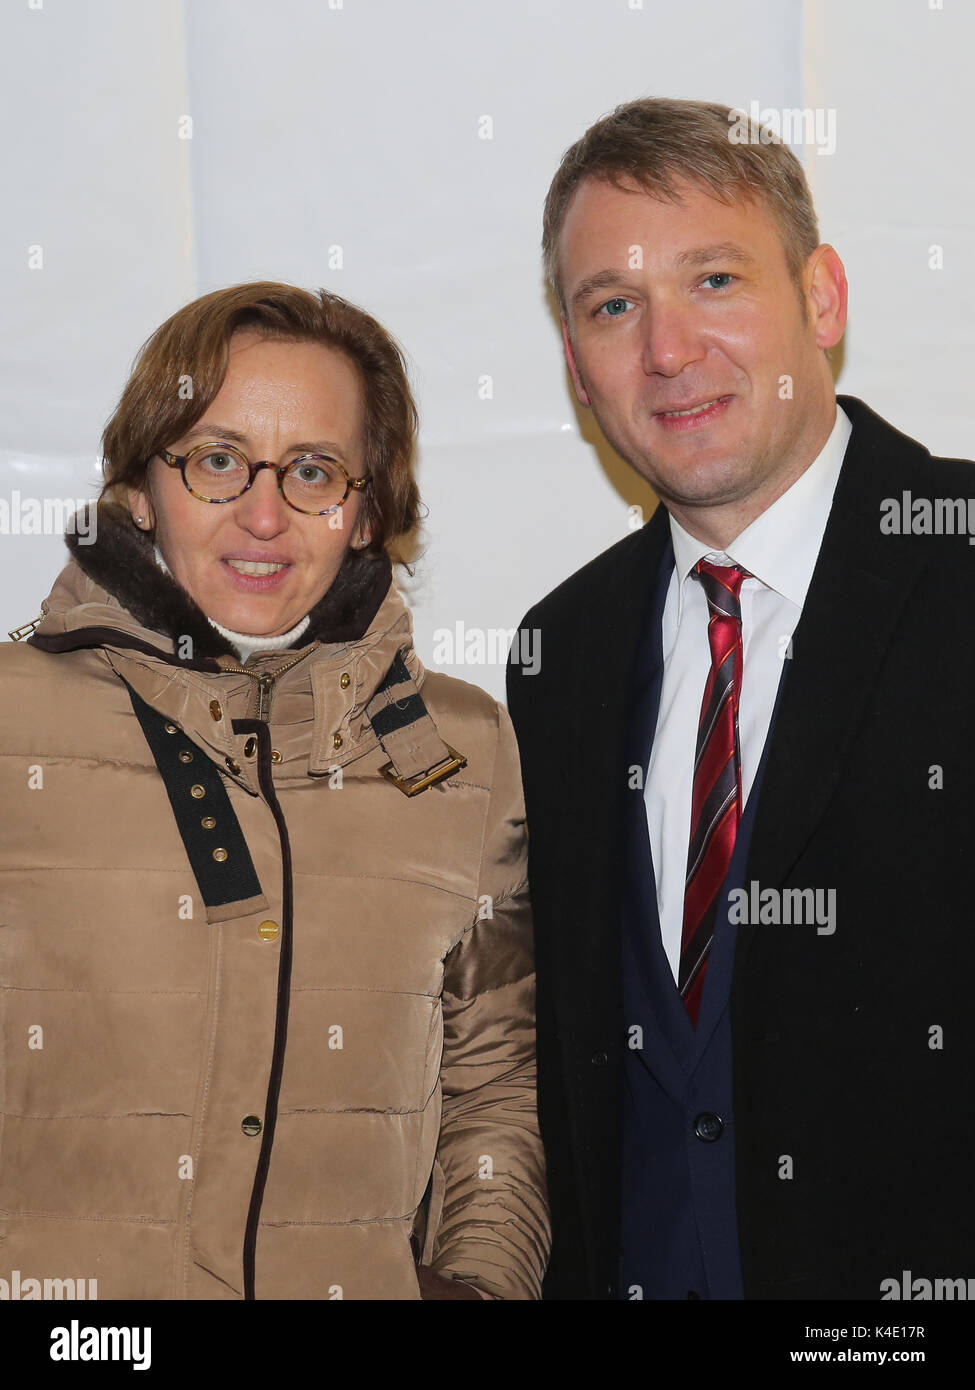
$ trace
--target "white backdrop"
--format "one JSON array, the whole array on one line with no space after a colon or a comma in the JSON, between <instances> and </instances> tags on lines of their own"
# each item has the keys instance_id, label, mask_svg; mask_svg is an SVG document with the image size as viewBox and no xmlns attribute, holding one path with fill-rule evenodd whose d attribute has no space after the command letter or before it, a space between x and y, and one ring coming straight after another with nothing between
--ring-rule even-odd
<instances>
[{"instance_id":1,"label":"white backdrop","mask_svg":"<svg viewBox=\"0 0 975 1390\"><path fill-rule=\"evenodd\" d=\"M4 309L0 339L0 498L10 518L0 537L0 632L33 618L66 556L60 535L15 535L18 498L87 499L97 492L98 439L140 343L178 305L216 287L260 277L329 288L365 306L407 349L421 412L420 486L429 512L418 573L399 579L415 610L419 656L432 666L437 628L514 628L528 605L627 531L629 504L654 505L649 489L607 449L572 398L538 256L542 200L561 153L595 119L621 101L652 94L722 101L746 109L817 107L833 122L834 149L793 142L809 173L824 237L838 247L851 279L851 319L839 384L939 453L972 456L974 291L969 269L975 214L967 104L975 8L961 0L737 0L465 0L4 0L0 12L0 97L4 109L0 269ZM503 696L503 652L492 662L441 667Z\"/></svg>"}]
</instances>

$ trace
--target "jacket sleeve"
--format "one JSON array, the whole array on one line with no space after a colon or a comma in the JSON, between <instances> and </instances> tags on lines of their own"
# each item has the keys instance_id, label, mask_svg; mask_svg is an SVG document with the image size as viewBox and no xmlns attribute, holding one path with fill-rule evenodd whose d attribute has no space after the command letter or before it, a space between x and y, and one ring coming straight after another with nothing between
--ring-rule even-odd
<instances>
[{"instance_id":1,"label":"jacket sleeve","mask_svg":"<svg viewBox=\"0 0 975 1390\"><path fill-rule=\"evenodd\" d=\"M443 1185L443 1206L430 1263L437 1272L467 1281L486 1294L503 1299L537 1299L551 1243L544 1161L537 1119L533 959L527 875L527 839L519 759L513 728L506 710L498 704L499 734L478 881L478 905L468 930L446 958L443 994L444 1044L441 1072L443 1111L437 1158Z\"/></svg>"}]
</instances>

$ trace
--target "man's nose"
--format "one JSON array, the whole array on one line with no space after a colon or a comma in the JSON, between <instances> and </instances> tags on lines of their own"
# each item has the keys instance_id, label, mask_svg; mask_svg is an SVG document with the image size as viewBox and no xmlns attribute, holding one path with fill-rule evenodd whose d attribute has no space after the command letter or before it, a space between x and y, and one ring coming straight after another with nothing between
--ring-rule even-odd
<instances>
[{"instance_id":1,"label":"man's nose","mask_svg":"<svg viewBox=\"0 0 975 1390\"><path fill-rule=\"evenodd\" d=\"M677 376L687 366L702 358L706 353L693 307L669 298L650 303L645 319L642 361L646 375L658 374L669 377Z\"/></svg>"}]
</instances>

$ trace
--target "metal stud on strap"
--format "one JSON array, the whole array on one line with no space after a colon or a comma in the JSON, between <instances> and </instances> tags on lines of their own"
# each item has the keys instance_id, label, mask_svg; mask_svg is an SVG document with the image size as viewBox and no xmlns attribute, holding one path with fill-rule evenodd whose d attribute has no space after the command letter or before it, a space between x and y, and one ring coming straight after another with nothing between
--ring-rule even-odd
<instances>
[{"instance_id":1,"label":"metal stud on strap","mask_svg":"<svg viewBox=\"0 0 975 1390\"><path fill-rule=\"evenodd\" d=\"M187 766L180 740L169 736L170 723L160 713L150 706L125 682L133 708L164 784L187 856L205 906L209 909L259 896L262 890L247 843L233 808L221 774L208 757L200 756ZM212 836L208 834L218 819L221 827L221 843L214 849ZM207 799L208 815L200 819L198 802Z\"/></svg>"}]
</instances>

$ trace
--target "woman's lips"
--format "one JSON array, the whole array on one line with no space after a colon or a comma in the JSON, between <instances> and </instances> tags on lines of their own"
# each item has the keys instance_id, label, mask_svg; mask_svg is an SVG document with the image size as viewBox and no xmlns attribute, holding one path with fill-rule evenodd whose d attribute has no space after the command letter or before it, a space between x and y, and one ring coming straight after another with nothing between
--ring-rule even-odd
<instances>
[{"instance_id":1,"label":"woman's lips","mask_svg":"<svg viewBox=\"0 0 975 1390\"><path fill-rule=\"evenodd\" d=\"M219 562L223 572L233 586L243 592L265 592L279 587L284 581L292 566L288 563L283 563L280 568L271 570L271 562L261 562L237 560L233 562L223 559ZM245 566L248 571L258 570L258 573L241 571L236 565Z\"/></svg>"},{"instance_id":2,"label":"woman's lips","mask_svg":"<svg viewBox=\"0 0 975 1390\"><path fill-rule=\"evenodd\" d=\"M682 408L691 413L655 412L653 418L660 426L670 432L684 432L708 426L727 409L733 398L729 395L716 397L708 402L702 402L696 407Z\"/></svg>"}]
</instances>

